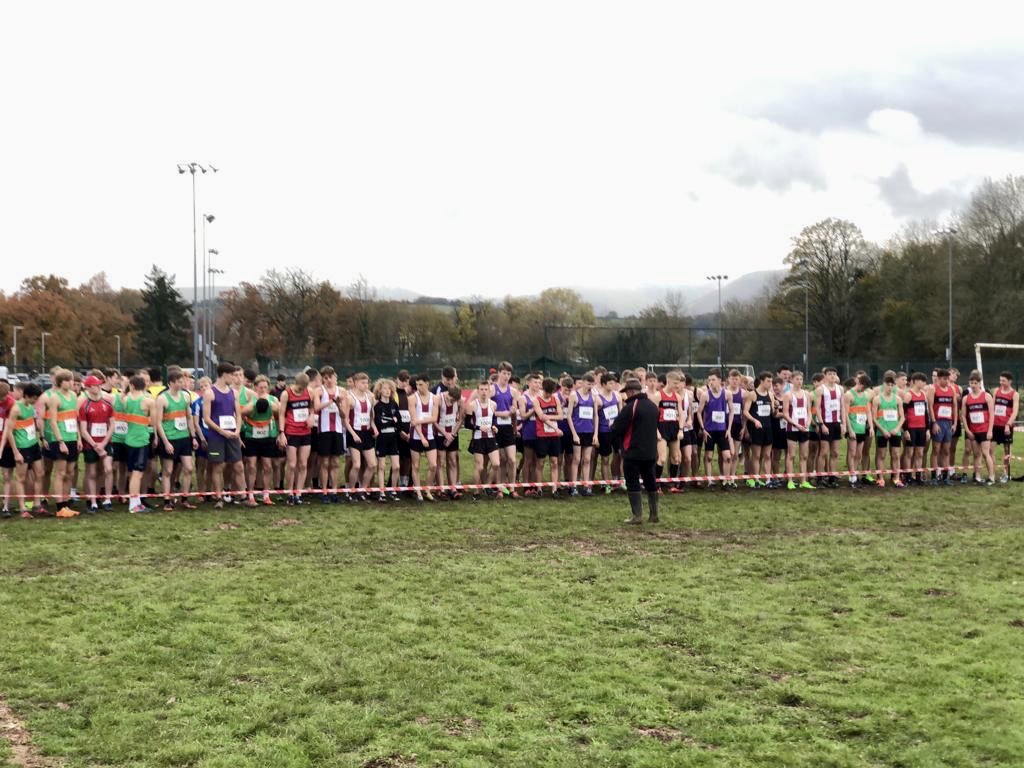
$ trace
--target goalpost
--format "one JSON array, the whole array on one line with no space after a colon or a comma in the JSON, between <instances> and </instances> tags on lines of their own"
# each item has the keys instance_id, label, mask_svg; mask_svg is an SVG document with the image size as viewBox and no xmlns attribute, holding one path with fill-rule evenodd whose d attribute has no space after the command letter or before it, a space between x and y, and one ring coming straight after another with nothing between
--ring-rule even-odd
<instances>
[{"instance_id":1,"label":"goalpost","mask_svg":"<svg viewBox=\"0 0 1024 768\"><path fill-rule=\"evenodd\" d=\"M981 343L975 343L976 367L981 375L983 387L985 387L985 382L982 364L982 349L999 349L1024 350L1024 344Z\"/></svg>"},{"instance_id":2,"label":"goalpost","mask_svg":"<svg viewBox=\"0 0 1024 768\"><path fill-rule=\"evenodd\" d=\"M680 370L688 373L697 380L702 380L712 370L721 370L724 376L729 370L734 368L740 371L742 375L753 378L754 370L752 365L740 363L724 363L720 366L715 364L696 364L688 365L684 363L648 363L645 367L650 372L663 372L671 370Z\"/></svg>"}]
</instances>

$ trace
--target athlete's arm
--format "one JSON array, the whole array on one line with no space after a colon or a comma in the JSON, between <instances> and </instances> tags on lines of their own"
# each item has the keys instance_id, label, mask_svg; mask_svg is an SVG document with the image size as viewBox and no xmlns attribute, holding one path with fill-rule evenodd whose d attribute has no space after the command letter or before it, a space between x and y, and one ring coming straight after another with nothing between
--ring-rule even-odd
<instances>
[{"instance_id":1,"label":"athlete's arm","mask_svg":"<svg viewBox=\"0 0 1024 768\"><path fill-rule=\"evenodd\" d=\"M753 396L748 397L748 393L744 394L742 409L742 419L746 422L751 422L755 424L757 429L761 429L762 427L761 423L750 412L752 403L755 401Z\"/></svg>"},{"instance_id":2,"label":"athlete's arm","mask_svg":"<svg viewBox=\"0 0 1024 768\"><path fill-rule=\"evenodd\" d=\"M987 441L991 441L992 437L994 421L994 399L992 395L987 392L985 394L988 407ZM1012 429L1012 424L1008 422L1007 427Z\"/></svg>"},{"instance_id":3,"label":"athlete's arm","mask_svg":"<svg viewBox=\"0 0 1024 768\"><path fill-rule=\"evenodd\" d=\"M905 413L901 399L897 399L897 410L899 419L896 427L894 433L898 434L903 430L901 429L905 422Z\"/></svg>"},{"instance_id":4,"label":"athlete's arm","mask_svg":"<svg viewBox=\"0 0 1024 768\"><path fill-rule=\"evenodd\" d=\"M155 399L155 411L154 415L156 431L157 436L163 443L170 453L172 446L166 436L163 425L163 416L165 405L165 400L162 396Z\"/></svg>"},{"instance_id":5,"label":"athlete's arm","mask_svg":"<svg viewBox=\"0 0 1024 768\"><path fill-rule=\"evenodd\" d=\"M58 429L57 422L57 413L58 405L55 398L48 396L46 401L45 414L46 421L50 428L58 443L62 443ZM48 447L48 442L45 438L45 430L41 432L44 447ZM62 452L66 452L66 448L62 447Z\"/></svg>"},{"instance_id":6,"label":"athlete's arm","mask_svg":"<svg viewBox=\"0 0 1024 768\"><path fill-rule=\"evenodd\" d=\"M706 431L705 429L703 413L707 400L706 390L702 390L698 402L698 407L695 415L696 415L699 426L700 429Z\"/></svg>"},{"instance_id":7,"label":"athlete's arm","mask_svg":"<svg viewBox=\"0 0 1024 768\"><path fill-rule=\"evenodd\" d=\"M287 386L281 393L278 401L279 407L277 416L279 433L278 438L278 443L284 446L287 442L287 437L285 432L286 424L287 405L289 397L289 390ZM204 409L206 407L204 402Z\"/></svg>"},{"instance_id":8,"label":"athlete's arm","mask_svg":"<svg viewBox=\"0 0 1024 768\"><path fill-rule=\"evenodd\" d=\"M567 419L569 428L573 439L574 444L580 444L580 439L572 419L571 417ZM570 414L574 412L574 408L578 401L578 396L575 390L570 395L567 402ZM559 408L562 407L560 401L558 404Z\"/></svg>"}]
</instances>

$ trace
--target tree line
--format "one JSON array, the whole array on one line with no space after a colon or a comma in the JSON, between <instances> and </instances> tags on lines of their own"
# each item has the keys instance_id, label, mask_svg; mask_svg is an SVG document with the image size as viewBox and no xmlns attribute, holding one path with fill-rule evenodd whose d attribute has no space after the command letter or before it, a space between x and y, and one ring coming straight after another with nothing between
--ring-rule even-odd
<instances>
[{"instance_id":1,"label":"tree line","mask_svg":"<svg viewBox=\"0 0 1024 768\"><path fill-rule=\"evenodd\" d=\"M807 226L793 238L784 280L751 301L727 302L723 310L727 360L799 362L803 349L805 316L809 318L810 346L815 360L944 359L948 330L948 263L952 252L954 357L969 357L974 341L1016 342L1024 339L1024 176L984 181L951 220L952 234L939 232L935 222L915 221L886 243L869 242L854 222L832 217ZM571 288L550 288L533 297L394 300L381 298L363 277L342 288L300 269L271 270L219 295L215 310L219 356L266 370L321 360L352 366L424 365L546 358L580 370L596 362L714 362L717 351L718 314L692 315L676 291L631 317L596 317L593 307ZM114 364L118 335L124 365L166 365L191 359L191 308L176 291L174 277L153 266L142 289L112 288L102 272L77 288L55 275L29 277L10 295L0 294L0 318L10 363L11 326L19 324L18 367L42 366L40 336L45 331L47 362L79 367Z\"/></svg>"}]
</instances>

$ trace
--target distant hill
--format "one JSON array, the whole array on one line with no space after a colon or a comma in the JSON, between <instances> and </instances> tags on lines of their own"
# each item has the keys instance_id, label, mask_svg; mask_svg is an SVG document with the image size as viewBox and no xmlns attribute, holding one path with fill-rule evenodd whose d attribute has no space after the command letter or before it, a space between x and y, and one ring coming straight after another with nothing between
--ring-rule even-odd
<instances>
[{"instance_id":1,"label":"distant hill","mask_svg":"<svg viewBox=\"0 0 1024 768\"><path fill-rule=\"evenodd\" d=\"M621 317L633 316L645 308L663 300L669 292L679 293L683 298L687 314L696 316L716 312L718 297L714 282L695 285L673 285L669 284L645 285L629 289L607 288L583 288L577 289L581 296L592 305L597 316L604 317L614 313ZM742 275L723 283L722 292L723 303L752 300L762 294L766 288L773 288L785 277L786 269L758 271ZM374 288L377 298L387 300L418 302L440 306L452 300L430 297L402 288L386 286ZM191 302L193 288L183 285L178 291L186 302ZM231 290L232 286L217 286L218 297ZM470 299L466 297L457 297L454 301ZM500 300L503 296L485 297Z\"/></svg>"}]
</instances>

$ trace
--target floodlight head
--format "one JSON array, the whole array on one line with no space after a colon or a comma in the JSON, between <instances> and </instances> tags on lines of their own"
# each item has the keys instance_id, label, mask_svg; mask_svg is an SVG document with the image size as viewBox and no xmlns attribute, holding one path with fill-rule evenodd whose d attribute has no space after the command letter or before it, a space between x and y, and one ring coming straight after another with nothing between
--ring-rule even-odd
<instances>
[{"instance_id":1,"label":"floodlight head","mask_svg":"<svg viewBox=\"0 0 1024 768\"><path fill-rule=\"evenodd\" d=\"M187 171L186 170L181 164L177 164L177 169L179 173L179 174L183 174Z\"/></svg>"},{"instance_id":2,"label":"floodlight head","mask_svg":"<svg viewBox=\"0 0 1024 768\"><path fill-rule=\"evenodd\" d=\"M208 253L215 255L219 255L219 251L217 249L213 248L208 248Z\"/></svg>"},{"instance_id":3,"label":"floodlight head","mask_svg":"<svg viewBox=\"0 0 1024 768\"><path fill-rule=\"evenodd\" d=\"M207 169L203 166L200 164L196 163L196 165L204 175L205 174L207 173Z\"/></svg>"},{"instance_id":4,"label":"floodlight head","mask_svg":"<svg viewBox=\"0 0 1024 768\"><path fill-rule=\"evenodd\" d=\"M211 214L205 214L205 219L208 223L212 223L215 219L215 215Z\"/></svg>"},{"instance_id":5,"label":"floodlight head","mask_svg":"<svg viewBox=\"0 0 1024 768\"><path fill-rule=\"evenodd\" d=\"M209 168L215 173L216 173L220 170L219 169L215 167L212 163L208 163Z\"/></svg>"}]
</instances>

